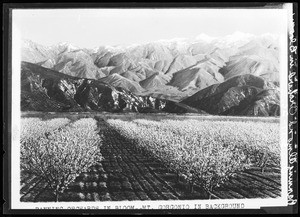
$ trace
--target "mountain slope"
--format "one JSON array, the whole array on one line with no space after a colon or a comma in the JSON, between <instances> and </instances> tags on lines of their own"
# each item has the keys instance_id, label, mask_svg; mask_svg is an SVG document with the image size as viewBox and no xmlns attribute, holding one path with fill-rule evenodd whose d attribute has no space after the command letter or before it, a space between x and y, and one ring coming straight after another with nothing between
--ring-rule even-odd
<instances>
[{"instance_id":1,"label":"mountain slope","mask_svg":"<svg viewBox=\"0 0 300 217\"><path fill-rule=\"evenodd\" d=\"M103 99L104 104L107 104L106 100L110 97L106 97L111 93L111 89L103 84L99 83L93 85L93 82L86 79L82 79L70 76L33 64L25 62L22 62L21 69L21 109L24 110L49 111L83 111L83 109L91 109L97 107L95 101L91 96L94 88L103 93L102 99L98 98L98 104Z\"/></svg>"},{"instance_id":2,"label":"mountain slope","mask_svg":"<svg viewBox=\"0 0 300 217\"><path fill-rule=\"evenodd\" d=\"M168 78L162 74L156 73L149 77L139 82L141 86L145 89L149 90L156 89L164 87L167 82L168 82Z\"/></svg>"},{"instance_id":3,"label":"mountain slope","mask_svg":"<svg viewBox=\"0 0 300 217\"><path fill-rule=\"evenodd\" d=\"M225 79L238 75L245 74L251 74L262 77L270 81L279 83L279 49L276 42L272 39L261 38L251 41L237 50L239 50L236 55L230 57L229 61L224 68L222 68L220 72L224 75Z\"/></svg>"},{"instance_id":4,"label":"mountain slope","mask_svg":"<svg viewBox=\"0 0 300 217\"><path fill-rule=\"evenodd\" d=\"M196 64L195 65L185 69L177 72L173 74L172 80L169 83L169 85L176 87L183 91L188 89L191 88L196 89L198 88L199 90L209 86L213 84L221 82L224 80L222 75L218 72L219 67L214 64L206 59L201 61L200 61Z\"/></svg>"},{"instance_id":5,"label":"mountain slope","mask_svg":"<svg viewBox=\"0 0 300 217\"><path fill-rule=\"evenodd\" d=\"M207 104L207 111L216 114L249 115L270 115L278 113L279 88L279 47L278 39L272 35L255 36L238 32L232 35L218 38L202 34L193 39L186 39L180 38L169 40L162 40L141 44L136 44L128 46L103 46L93 49L80 48L67 43L50 46L43 46L28 40L23 42L22 59L35 64L35 70L40 71L37 66L47 68L65 75L69 75L85 81L82 87L86 87L82 93L95 94L100 93L95 89L98 82L125 96L132 94L137 99L141 96L141 101L136 105L136 109L149 105L144 101L148 96L161 100L170 101L178 103L190 99L194 95L200 96L188 102L192 104L200 99L206 91L215 93L206 97L203 104L201 99L201 106L197 103L193 106L199 109L203 109L203 105ZM69 99L60 101L64 94L59 92L55 86L59 85L59 89L63 89L58 79L50 82L52 86L49 90L54 88L56 93L47 100L43 94L47 94L41 85L38 95L31 96L36 99L44 98L49 108L58 103L62 103L61 107L74 107L76 103L83 108L73 96ZM277 84L274 88L257 87L257 85L268 81L271 84ZM30 85L34 85L40 83L36 81ZM76 91L80 90L74 83ZM71 104L72 99L76 101ZM250 75L254 76L254 80Z\"/></svg>"},{"instance_id":6,"label":"mountain slope","mask_svg":"<svg viewBox=\"0 0 300 217\"><path fill-rule=\"evenodd\" d=\"M144 91L144 89L136 82L128 79L116 73L113 74L108 76L98 80L100 81L109 84L115 87L121 87L121 88L131 92L134 93L140 93Z\"/></svg>"},{"instance_id":7,"label":"mountain slope","mask_svg":"<svg viewBox=\"0 0 300 217\"><path fill-rule=\"evenodd\" d=\"M226 115L244 115L267 116L275 116L279 115L280 102L278 88L273 84L259 77L250 74L246 74L233 77L222 83L213 85L201 90L192 96L185 99L181 103L203 110L211 114Z\"/></svg>"},{"instance_id":8,"label":"mountain slope","mask_svg":"<svg viewBox=\"0 0 300 217\"><path fill-rule=\"evenodd\" d=\"M28 62L35 63L42 62L55 57L56 53L48 47L38 44L30 40L22 40L21 55L21 57L22 61L26 61Z\"/></svg>"},{"instance_id":9,"label":"mountain slope","mask_svg":"<svg viewBox=\"0 0 300 217\"><path fill-rule=\"evenodd\" d=\"M122 77L123 75L123 77L135 82L137 82L141 81L141 79L135 72L131 71L127 71L121 74Z\"/></svg>"},{"instance_id":10,"label":"mountain slope","mask_svg":"<svg viewBox=\"0 0 300 217\"><path fill-rule=\"evenodd\" d=\"M98 79L106 76L104 73L95 66L93 61L90 55L89 55L82 50L76 50L72 51L64 51L57 56L57 59L55 64L52 68L53 70L61 72L72 76L91 79Z\"/></svg>"},{"instance_id":11,"label":"mountain slope","mask_svg":"<svg viewBox=\"0 0 300 217\"><path fill-rule=\"evenodd\" d=\"M66 111L96 111L119 112L127 111L134 112L169 112L173 113L200 112L202 111L164 99L155 98L150 96L138 96L129 91L126 90L119 87L115 88L110 85L97 80L89 79L84 79L63 74L53 70L42 67L38 65L26 62L22 62L21 69L21 111L49 111L53 112ZM123 77L119 75L115 75L118 77Z\"/></svg>"}]
</instances>

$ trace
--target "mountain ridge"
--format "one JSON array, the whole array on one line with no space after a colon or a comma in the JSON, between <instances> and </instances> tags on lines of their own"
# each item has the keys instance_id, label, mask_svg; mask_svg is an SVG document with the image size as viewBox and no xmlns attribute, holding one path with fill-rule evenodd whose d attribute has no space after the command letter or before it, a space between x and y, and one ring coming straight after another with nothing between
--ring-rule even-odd
<instances>
[{"instance_id":1,"label":"mountain ridge","mask_svg":"<svg viewBox=\"0 0 300 217\"><path fill-rule=\"evenodd\" d=\"M202 91L202 95L209 88L224 92L226 96L223 100L231 101L234 94L241 95L246 94L250 91L255 92L255 86L237 82L233 82L232 78L237 77L244 78L250 75L257 77L256 82L261 82L260 79L275 85L276 92L267 89L259 104L253 110L260 108L260 114L272 114L266 111L272 100L272 105L277 106L278 94L279 88L279 49L277 36L267 35L257 36L238 32L230 36L222 37L211 37L203 34L193 39L182 39L160 40L153 42L128 46L100 46L94 49L79 48L69 43L62 43L48 47L29 41L24 41L22 51L22 60L67 75L84 79L102 82L116 89L120 88L124 91L131 92L137 96L158 98L178 103L185 102L194 95ZM221 88L230 80L231 90ZM204 107L192 104L195 109Z\"/></svg>"}]
</instances>

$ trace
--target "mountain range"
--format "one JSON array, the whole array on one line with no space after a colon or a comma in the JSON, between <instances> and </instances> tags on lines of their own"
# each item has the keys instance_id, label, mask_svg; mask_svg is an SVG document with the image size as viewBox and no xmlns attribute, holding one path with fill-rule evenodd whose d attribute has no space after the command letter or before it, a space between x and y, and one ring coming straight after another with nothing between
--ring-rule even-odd
<instances>
[{"instance_id":1,"label":"mountain range","mask_svg":"<svg viewBox=\"0 0 300 217\"><path fill-rule=\"evenodd\" d=\"M280 114L279 83L279 54L278 37L266 34L259 36L241 33L236 33L232 35L220 38L213 38L203 34L193 39L184 39L162 40L149 43L126 46L100 46L94 49L79 48L68 43L62 43L51 46L44 46L28 40L23 40L22 49L21 82L21 108L25 111L31 110L38 111L84 111L88 110L117 112L126 111L149 112L170 112L181 113L192 112L206 114L227 115L276 116Z\"/></svg>"}]
</instances>

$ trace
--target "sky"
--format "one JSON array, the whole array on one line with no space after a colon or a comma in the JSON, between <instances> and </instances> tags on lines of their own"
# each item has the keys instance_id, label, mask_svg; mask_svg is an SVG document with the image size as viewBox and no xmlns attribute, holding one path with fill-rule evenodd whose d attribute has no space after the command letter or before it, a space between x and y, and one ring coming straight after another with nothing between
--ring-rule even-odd
<instances>
[{"instance_id":1,"label":"sky","mask_svg":"<svg viewBox=\"0 0 300 217\"><path fill-rule=\"evenodd\" d=\"M275 34L287 33L283 28L286 22L285 14L285 10L279 9L14 9L12 18L13 26L18 29L22 38L31 40L37 43L47 46L53 45L62 42L67 42L79 47L92 48L104 45L126 45L144 43L163 39L184 38L194 38L202 33L214 37L220 37L232 34L237 31L257 35L268 33Z\"/></svg>"}]
</instances>

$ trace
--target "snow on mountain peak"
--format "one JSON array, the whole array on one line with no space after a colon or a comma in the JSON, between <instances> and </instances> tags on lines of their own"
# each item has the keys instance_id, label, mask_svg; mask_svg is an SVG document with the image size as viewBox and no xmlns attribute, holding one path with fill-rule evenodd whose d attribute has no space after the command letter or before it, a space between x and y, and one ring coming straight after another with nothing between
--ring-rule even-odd
<instances>
[{"instance_id":1,"label":"snow on mountain peak","mask_svg":"<svg viewBox=\"0 0 300 217\"><path fill-rule=\"evenodd\" d=\"M140 43L136 43L128 45L117 45L111 46L107 45L105 46L101 46L103 50L103 47L110 52L114 53L119 52L124 52L129 49L134 49L137 47L151 44L153 45L158 44L169 47L174 47L174 46L178 49L185 49L188 45L192 43L199 42L211 43L217 46L220 46L220 48L224 48L234 46L241 46L245 44L251 40L257 38L270 38L274 40L278 38L277 36L269 33L264 34L259 36L254 34L246 33L240 31L236 31L231 34L224 36L215 37L202 33L193 38L186 38L180 37L169 39L162 39L150 42ZM99 51L99 46L93 49L94 54ZM66 44L65 42L60 44Z\"/></svg>"},{"instance_id":2,"label":"snow on mountain peak","mask_svg":"<svg viewBox=\"0 0 300 217\"><path fill-rule=\"evenodd\" d=\"M253 34L240 32L241 31L237 31L232 34L226 36L222 39L228 43L226 44L235 43L241 41L248 41L250 39L256 37Z\"/></svg>"},{"instance_id":3,"label":"snow on mountain peak","mask_svg":"<svg viewBox=\"0 0 300 217\"><path fill-rule=\"evenodd\" d=\"M179 45L183 45L189 42L189 39L187 38L174 38L170 39L163 39L155 41L153 42L155 43L159 43L164 45L169 46L173 44Z\"/></svg>"},{"instance_id":4,"label":"snow on mountain peak","mask_svg":"<svg viewBox=\"0 0 300 217\"><path fill-rule=\"evenodd\" d=\"M80 49L80 48L73 45L67 42L62 42L58 44L59 46L64 47L69 51L76 50Z\"/></svg>"},{"instance_id":5,"label":"snow on mountain peak","mask_svg":"<svg viewBox=\"0 0 300 217\"><path fill-rule=\"evenodd\" d=\"M228 35L227 35L223 37L218 37L216 41L216 45L222 48L226 47L237 46L241 46L245 44L251 40L251 39L255 38L255 35L249 33L245 33L238 31L237 31L232 34Z\"/></svg>"},{"instance_id":6,"label":"snow on mountain peak","mask_svg":"<svg viewBox=\"0 0 300 217\"><path fill-rule=\"evenodd\" d=\"M199 35L194 39L204 41L209 43L218 38L216 37L212 37L203 33Z\"/></svg>"}]
</instances>

